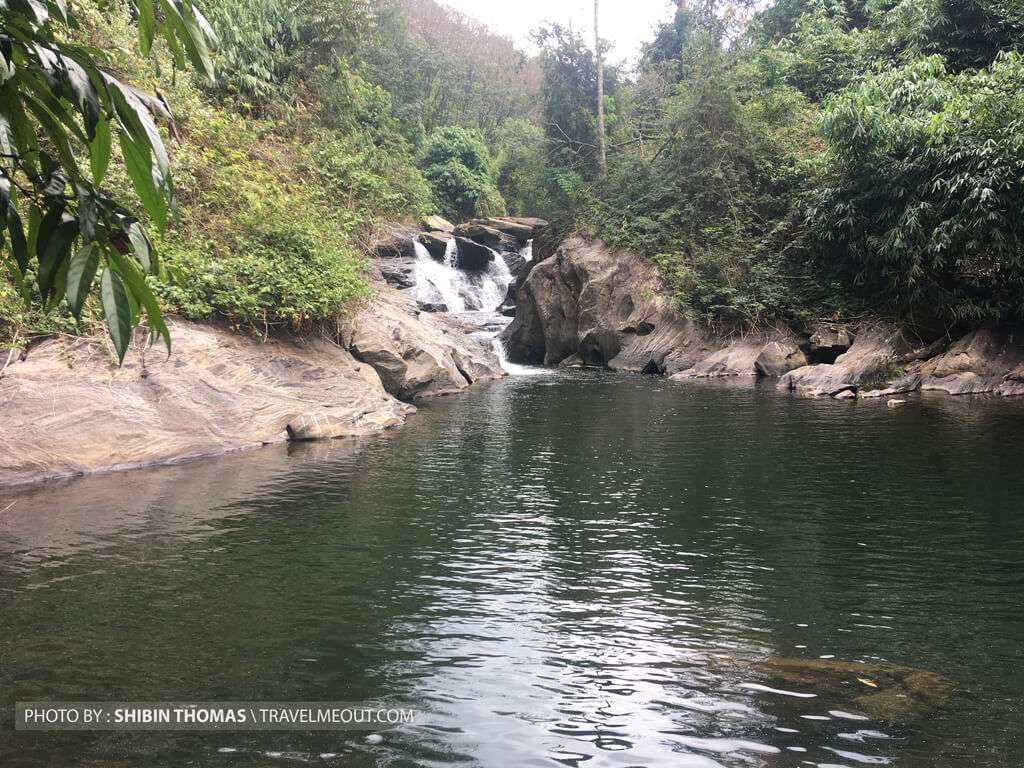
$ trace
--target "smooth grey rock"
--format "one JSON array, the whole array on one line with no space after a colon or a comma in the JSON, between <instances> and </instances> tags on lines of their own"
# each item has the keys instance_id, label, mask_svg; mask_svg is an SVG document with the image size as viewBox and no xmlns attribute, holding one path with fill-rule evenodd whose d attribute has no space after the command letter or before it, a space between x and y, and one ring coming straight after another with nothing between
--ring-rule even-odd
<instances>
[{"instance_id":1,"label":"smooth grey rock","mask_svg":"<svg viewBox=\"0 0 1024 768\"><path fill-rule=\"evenodd\" d=\"M790 371L803 366L807 364L807 358L801 349L795 344L784 344L772 341L765 345L758 354L754 361L754 368L759 376L775 378L779 377Z\"/></svg>"},{"instance_id":2,"label":"smooth grey rock","mask_svg":"<svg viewBox=\"0 0 1024 768\"><path fill-rule=\"evenodd\" d=\"M807 357L810 363L833 363L842 354L849 350L855 340L853 334L843 326L821 326L812 333L808 342Z\"/></svg>"},{"instance_id":3,"label":"smooth grey rock","mask_svg":"<svg viewBox=\"0 0 1024 768\"><path fill-rule=\"evenodd\" d=\"M467 335L455 320L445 315L419 312L414 301L402 293L383 288L376 293L368 307L347 321L341 332L343 345L358 359L370 365L377 372L387 392L405 401L461 391L474 382L503 377L505 373L492 349Z\"/></svg>"},{"instance_id":4,"label":"smooth grey rock","mask_svg":"<svg viewBox=\"0 0 1024 768\"><path fill-rule=\"evenodd\" d=\"M436 231L450 233L454 230L454 226L451 222L439 215L432 215L421 219L420 224L421 228L428 231Z\"/></svg>"},{"instance_id":5,"label":"smooth grey rock","mask_svg":"<svg viewBox=\"0 0 1024 768\"><path fill-rule=\"evenodd\" d=\"M416 257L413 239L417 233L413 230L403 227L389 227L372 239L368 247L369 253L376 258L399 258L412 260Z\"/></svg>"},{"instance_id":6,"label":"smooth grey rock","mask_svg":"<svg viewBox=\"0 0 1024 768\"><path fill-rule=\"evenodd\" d=\"M133 346L119 369L102 339L90 344L59 339L41 342L30 350L24 361L11 363L0 380L0 399L4 413L4 429L0 435L0 485L183 460L286 440L289 432L299 439L371 434L401 423L414 409L387 394L376 371L353 358L349 351L316 336L257 339L219 327L172 319L169 323L174 345L172 354L140 343Z\"/></svg>"},{"instance_id":7,"label":"smooth grey rock","mask_svg":"<svg viewBox=\"0 0 1024 768\"><path fill-rule=\"evenodd\" d=\"M685 376L711 376L756 375L755 361L768 342L775 341L795 347L797 338L783 328L739 338L722 338L678 315L654 265L634 252L606 247L602 242L573 237L563 243L554 255L534 265L516 295L516 317L503 333L510 360L553 365L578 352L590 365L603 364L612 369L643 373Z\"/></svg>"}]
</instances>

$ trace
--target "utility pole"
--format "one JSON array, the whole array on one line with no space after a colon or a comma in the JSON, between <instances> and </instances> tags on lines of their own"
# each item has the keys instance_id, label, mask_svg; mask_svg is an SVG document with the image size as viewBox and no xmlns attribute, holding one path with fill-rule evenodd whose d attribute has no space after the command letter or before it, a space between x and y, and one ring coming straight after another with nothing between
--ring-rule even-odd
<instances>
[{"instance_id":1,"label":"utility pole","mask_svg":"<svg viewBox=\"0 0 1024 768\"><path fill-rule=\"evenodd\" d=\"M603 178L606 174L607 166L605 131L605 122L603 98L604 92L603 65L598 27L598 8L599 0L594 0L594 19L595 53L597 76L597 109L598 121L597 134L599 175Z\"/></svg>"}]
</instances>

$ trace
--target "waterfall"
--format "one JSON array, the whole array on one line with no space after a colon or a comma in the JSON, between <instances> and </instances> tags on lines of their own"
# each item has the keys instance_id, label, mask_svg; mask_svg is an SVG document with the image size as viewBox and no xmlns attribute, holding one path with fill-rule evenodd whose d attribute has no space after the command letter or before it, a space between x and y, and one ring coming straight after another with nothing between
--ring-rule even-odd
<instances>
[{"instance_id":1,"label":"waterfall","mask_svg":"<svg viewBox=\"0 0 1024 768\"><path fill-rule=\"evenodd\" d=\"M447 243L443 261L435 260L423 244L413 237L416 258L413 267L415 286L411 289L416 300L424 304L444 305L448 313L478 313L484 317L474 317L472 322L480 324L480 329L471 334L485 344L490 343L503 368L511 375L531 375L547 373L547 369L510 363L498 334L510 320L497 313L506 296L514 277L503 256L497 252L484 271L465 271L457 268L457 246L454 238ZM532 239L518 253L527 262L532 260Z\"/></svg>"},{"instance_id":2,"label":"waterfall","mask_svg":"<svg viewBox=\"0 0 1024 768\"><path fill-rule=\"evenodd\" d=\"M434 259L424 245L414 238L414 246L416 257L414 268L414 277L415 281L414 294L417 301L428 304L443 304L449 312L464 312L467 308L462 295L462 290L466 284L465 276L449 264L454 263L454 241L449 241L444 264Z\"/></svg>"},{"instance_id":3,"label":"waterfall","mask_svg":"<svg viewBox=\"0 0 1024 768\"><path fill-rule=\"evenodd\" d=\"M456 268L456 244L453 239L448 242L443 263L434 259L424 245L415 238L413 240L416 257L414 268L415 287L413 291L416 299L425 304L444 304L448 312L458 313L474 311L493 312L501 305L513 276L503 257L496 253L485 270L477 272L466 271Z\"/></svg>"}]
</instances>

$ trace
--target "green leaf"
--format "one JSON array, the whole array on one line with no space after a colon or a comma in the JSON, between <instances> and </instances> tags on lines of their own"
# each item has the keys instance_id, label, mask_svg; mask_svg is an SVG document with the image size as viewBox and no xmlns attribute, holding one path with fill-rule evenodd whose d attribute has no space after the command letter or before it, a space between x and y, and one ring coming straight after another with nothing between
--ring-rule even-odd
<instances>
[{"instance_id":1,"label":"green leaf","mask_svg":"<svg viewBox=\"0 0 1024 768\"><path fill-rule=\"evenodd\" d=\"M63 126L41 102L26 94L25 104L37 119L56 150L62 166L74 180L80 178L77 164L68 139L68 134Z\"/></svg>"},{"instance_id":2,"label":"green leaf","mask_svg":"<svg viewBox=\"0 0 1024 768\"><path fill-rule=\"evenodd\" d=\"M168 353L171 352L171 337L170 332L164 320L157 301L147 283L143 274L134 262L115 253L111 253L111 258L119 273L123 278L132 296L145 311L152 329L153 336L163 337Z\"/></svg>"},{"instance_id":3,"label":"green leaf","mask_svg":"<svg viewBox=\"0 0 1024 768\"><path fill-rule=\"evenodd\" d=\"M198 15L190 2L175 0L159 0L169 23L173 26L176 35L194 67L209 79L213 78L214 70L207 43L208 39L207 30L209 26L205 19Z\"/></svg>"},{"instance_id":4,"label":"green leaf","mask_svg":"<svg viewBox=\"0 0 1024 768\"><path fill-rule=\"evenodd\" d=\"M101 184L109 164L111 149L112 138L109 121L102 117L97 124L95 136L89 145L91 171L94 182L97 186Z\"/></svg>"},{"instance_id":5,"label":"green leaf","mask_svg":"<svg viewBox=\"0 0 1024 768\"><path fill-rule=\"evenodd\" d=\"M108 330L121 364L131 342L132 334L132 310L121 278L108 266L104 269L101 279L101 300L107 323Z\"/></svg>"},{"instance_id":6,"label":"green leaf","mask_svg":"<svg viewBox=\"0 0 1024 768\"><path fill-rule=\"evenodd\" d=\"M75 318L79 319L86 299L91 290L98 266L100 252L95 243L89 243L78 251L71 261L69 266L67 278L66 293L67 302Z\"/></svg>"},{"instance_id":7,"label":"green leaf","mask_svg":"<svg viewBox=\"0 0 1024 768\"><path fill-rule=\"evenodd\" d=\"M6 224L8 231L12 253L22 278L28 269L29 257L28 247L21 219L16 209L12 205L7 212Z\"/></svg>"},{"instance_id":8,"label":"green leaf","mask_svg":"<svg viewBox=\"0 0 1024 768\"><path fill-rule=\"evenodd\" d=\"M96 239L97 229L100 224L99 218L98 203L95 190L88 184L75 184L75 188L78 204L78 218L80 234L84 242L91 242Z\"/></svg>"},{"instance_id":9,"label":"green leaf","mask_svg":"<svg viewBox=\"0 0 1024 768\"><path fill-rule=\"evenodd\" d=\"M37 277L40 292L44 298L49 298L59 284L62 269L66 269L70 254L71 247L78 233L78 223L74 220L61 222L56 228L49 232L43 229L40 230L39 267ZM48 235L44 242L43 235Z\"/></svg>"},{"instance_id":10,"label":"green leaf","mask_svg":"<svg viewBox=\"0 0 1024 768\"><path fill-rule=\"evenodd\" d=\"M35 173L38 169L38 145L35 131L24 111L22 97L14 82L9 82L0 87L0 117L6 127L6 140L13 143L14 150L4 149L3 152L20 155L18 159L28 173Z\"/></svg>"},{"instance_id":11,"label":"green leaf","mask_svg":"<svg viewBox=\"0 0 1024 768\"><path fill-rule=\"evenodd\" d=\"M108 79L114 107L122 126L141 149L145 148L147 159L151 151L162 177L167 177L169 170L169 159L161 138L149 110L132 88L112 79Z\"/></svg>"},{"instance_id":12,"label":"green leaf","mask_svg":"<svg viewBox=\"0 0 1024 768\"><path fill-rule=\"evenodd\" d=\"M59 60L63 65L64 79L73 97L73 102L82 116L86 131L86 137L91 141L95 136L97 125L100 119L100 102L99 97L87 72L79 62L69 56L62 55Z\"/></svg>"},{"instance_id":13,"label":"green leaf","mask_svg":"<svg viewBox=\"0 0 1024 768\"><path fill-rule=\"evenodd\" d=\"M143 56L149 56L157 25L152 0L134 0L134 4L139 13L139 46Z\"/></svg>"},{"instance_id":14,"label":"green leaf","mask_svg":"<svg viewBox=\"0 0 1024 768\"><path fill-rule=\"evenodd\" d=\"M149 153L141 149L136 142L125 133L121 131L119 138L126 169L140 199L147 212L161 231L165 228L167 216L167 201L163 192L158 186L154 178L154 170L150 164Z\"/></svg>"},{"instance_id":15,"label":"green leaf","mask_svg":"<svg viewBox=\"0 0 1024 768\"><path fill-rule=\"evenodd\" d=\"M159 263L156 252L140 223L133 220L127 220L124 225L125 230L135 253L146 272L154 275L159 272Z\"/></svg>"}]
</instances>

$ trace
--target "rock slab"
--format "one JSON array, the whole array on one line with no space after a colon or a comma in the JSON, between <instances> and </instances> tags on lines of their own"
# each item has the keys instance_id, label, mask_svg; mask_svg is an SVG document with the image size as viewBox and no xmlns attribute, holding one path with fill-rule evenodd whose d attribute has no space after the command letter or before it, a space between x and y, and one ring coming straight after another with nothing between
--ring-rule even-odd
<instances>
[{"instance_id":1,"label":"rock slab","mask_svg":"<svg viewBox=\"0 0 1024 768\"><path fill-rule=\"evenodd\" d=\"M170 357L160 348L129 352L121 369L103 344L54 340L35 346L23 361L11 365L0 380L0 404L6 417L0 438L0 485L202 457L284 440L290 435L297 439L368 435L402 423L415 409L388 394L374 369L335 344L317 338L261 341L212 326L177 320L170 322L175 349Z\"/></svg>"}]
</instances>

